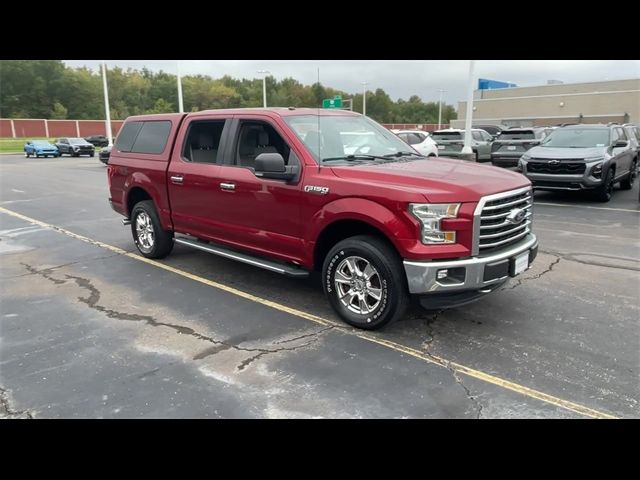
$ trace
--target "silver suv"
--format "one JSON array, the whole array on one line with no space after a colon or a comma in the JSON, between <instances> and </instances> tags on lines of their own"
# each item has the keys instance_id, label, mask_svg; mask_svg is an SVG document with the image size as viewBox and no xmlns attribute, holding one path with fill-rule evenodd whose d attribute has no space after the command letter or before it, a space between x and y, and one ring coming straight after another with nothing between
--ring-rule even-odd
<instances>
[{"instance_id":1,"label":"silver suv","mask_svg":"<svg viewBox=\"0 0 640 480\"><path fill-rule=\"evenodd\" d=\"M459 129L445 129L433 132L431 138L436 142L438 150L438 156L456 158L462 155L461 151L464 144L465 130ZM487 161L491 159L491 145L493 142L493 137L485 131L477 128L472 128L471 132L472 136L470 143L476 162L483 161Z\"/></svg>"},{"instance_id":2,"label":"silver suv","mask_svg":"<svg viewBox=\"0 0 640 480\"><path fill-rule=\"evenodd\" d=\"M605 202L610 200L615 183L620 182L621 189L631 189L636 177L637 169L636 154L623 127L618 125L573 125L556 129L537 146L530 149L519 160L518 169L530 179L535 189L544 190L592 190L598 200Z\"/></svg>"}]
</instances>

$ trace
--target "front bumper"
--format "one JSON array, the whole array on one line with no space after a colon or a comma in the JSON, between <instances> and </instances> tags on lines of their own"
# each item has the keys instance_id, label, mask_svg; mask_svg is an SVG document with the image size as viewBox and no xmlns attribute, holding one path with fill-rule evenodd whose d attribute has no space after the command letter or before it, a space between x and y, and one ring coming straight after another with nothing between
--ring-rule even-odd
<instances>
[{"instance_id":1,"label":"front bumper","mask_svg":"<svg viewBox=\"0 0 640 480\"><path fill-rule=\"evenodd\" d=\"M529 234L522 240L499 251L483 257L473 257L461 260L443 261L430 261L424 262L408 260L403 260L410 294L442 294L448 292L478 291L483 290L491 291L495 285L503 283L511 276L512 258L529 250L529 268L537 254L538 242L535 235ZM440 280L436 277L438 272L445 269L451 272L453 276Z\"/></svg>"}]
</instances>

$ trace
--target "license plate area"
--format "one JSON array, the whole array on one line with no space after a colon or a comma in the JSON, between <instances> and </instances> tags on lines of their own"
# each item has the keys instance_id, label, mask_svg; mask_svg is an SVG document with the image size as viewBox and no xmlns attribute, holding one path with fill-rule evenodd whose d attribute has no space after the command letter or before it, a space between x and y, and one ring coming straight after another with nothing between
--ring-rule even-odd
<instances>
[{"instance_id":1,"label":"license plate area","mask_svg":"<svg viewBox=\"0 0 640 480\"><path fill-rule=\"evenodd\" d=\"M518 275L528 269L529 265L529 251L526 251L510 259L510 264L509 273L512 278Z\"/></svg>"}]
</instances>

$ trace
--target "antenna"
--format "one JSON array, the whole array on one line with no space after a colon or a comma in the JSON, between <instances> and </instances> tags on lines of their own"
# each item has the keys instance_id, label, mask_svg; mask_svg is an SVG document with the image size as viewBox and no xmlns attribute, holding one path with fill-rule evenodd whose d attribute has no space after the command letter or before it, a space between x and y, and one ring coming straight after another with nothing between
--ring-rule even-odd
<instances>
[{"instance_id":1,"label":"antenna","mask_svg":"<svg viewBox=\"0 0 640 480\"><path fill-rule=\"evenodd\" d=\"M318 132L318 170L319 172L322 164L321 149L321 143L322 139L321 135L320 116L319 112L320 110L320 105L317 105L317 110ZM318 91L320 91L320 69L318 66L317 71L317 75Z\"/></svg>"}]
</instances>

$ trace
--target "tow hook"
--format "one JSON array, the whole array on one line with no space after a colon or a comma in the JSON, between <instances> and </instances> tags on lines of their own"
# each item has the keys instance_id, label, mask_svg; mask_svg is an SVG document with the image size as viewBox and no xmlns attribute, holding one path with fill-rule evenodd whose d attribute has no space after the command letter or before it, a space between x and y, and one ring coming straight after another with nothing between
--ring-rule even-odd
<instances>
[{"instance_id":1,"label":"tow hook","mask_svg":"<svg viewBox=\"0 0 640 480\"><path fill-rule=\"evenodd\" d=\"M126 226L131 224L131 220L128 218L123 218L122 220L122 224Z\"/></svg>"}]
</instances>

